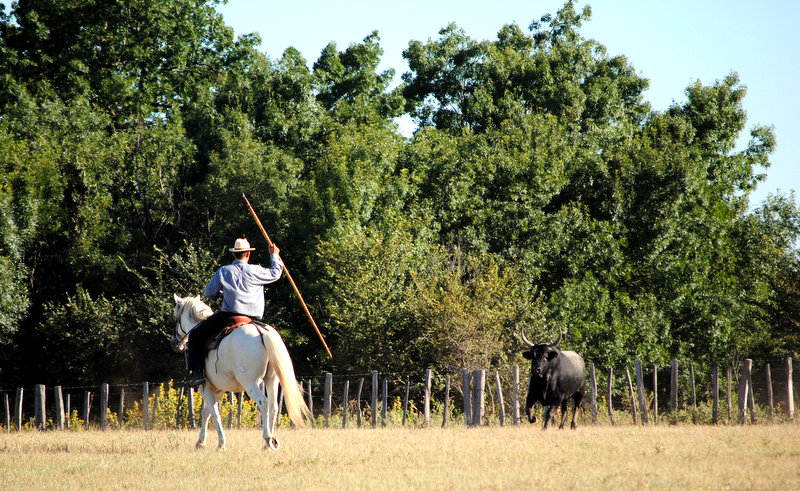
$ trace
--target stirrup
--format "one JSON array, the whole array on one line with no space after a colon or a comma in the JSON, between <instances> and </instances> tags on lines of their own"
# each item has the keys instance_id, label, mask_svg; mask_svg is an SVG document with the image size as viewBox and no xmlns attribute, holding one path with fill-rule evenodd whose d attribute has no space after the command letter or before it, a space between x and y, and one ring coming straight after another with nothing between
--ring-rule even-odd
<instances>
[{"instance_id":1,"label":"stirrup","mask_svg":"<svg viewBox=\"0 0 800 491\"><path fill-rule=\"evenodd\" d=\"M201 385L205 382L205 378L198 378L190 380L185 384L189 387L193 387Z\"/></svg>"},{"instance_id":2,"label":"stirrup","mask_svg":"<svg viewBox=\"0 0 800 491\"><path fill-rule=\"evenodd\" d=\"M199 386L205 382L204 371L200 370L195 373L190 373L189 381L185 384L189 387Z\"/></svg>"}]
</instances>

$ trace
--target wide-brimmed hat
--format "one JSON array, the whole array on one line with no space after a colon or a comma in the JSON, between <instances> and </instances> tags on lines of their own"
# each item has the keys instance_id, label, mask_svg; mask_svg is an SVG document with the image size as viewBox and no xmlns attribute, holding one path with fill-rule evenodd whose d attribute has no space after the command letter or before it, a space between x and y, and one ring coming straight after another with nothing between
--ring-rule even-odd
<instances>
[{"instance_id":1,"label":"wide-brimmed hat","mask_svg":"<svg viewBox=\"0 0 800 491\"><path fill-rule=\"evenodd\" d=\"M254 251L255 249L251 247L247 239L245 238L237 238L235 242L234 247L229 249L229 252L237 252Z\"/></svg>"}]
</instances>

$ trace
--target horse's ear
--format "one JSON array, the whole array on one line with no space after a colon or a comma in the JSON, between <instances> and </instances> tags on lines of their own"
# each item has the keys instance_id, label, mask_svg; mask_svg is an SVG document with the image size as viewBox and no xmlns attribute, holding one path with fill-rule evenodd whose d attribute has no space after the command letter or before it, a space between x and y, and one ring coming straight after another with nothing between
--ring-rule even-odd
<instances>
[{"instance_id":1,"label":"horse's ear","mask_svg":"<svg viewBox=\"0 0 800 491\"><path fill-rule=\"evenodd\" d=\"M176 305L179 305L183 303L183 299L176 294L173 294Z\"/></svg>"},{"instance_id":2,"label":"horse's ear","mask_svg":"<svg viewBox=\"0 0 800 491\"><path fill-rule=\"evenodd\" d=\"M195 298L195 300L199 301L201 300L201 296L199 295L198 294Z\"/></svg>"}]
</instances>

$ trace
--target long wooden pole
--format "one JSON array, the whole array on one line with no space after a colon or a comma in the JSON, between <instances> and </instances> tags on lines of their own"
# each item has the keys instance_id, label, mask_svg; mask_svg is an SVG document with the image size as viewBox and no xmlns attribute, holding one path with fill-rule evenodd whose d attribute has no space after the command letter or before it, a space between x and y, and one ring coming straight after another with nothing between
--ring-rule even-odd
<instances>
[{"instance_id":1,"label":"long wooden pole","mask_svg":"<svg viewBox=\"0 0 800 491\"><path fill-rule=\"evenodd\" d=\"M289 281L305 312L310 322L320 339L329 357L332 358L332 354L310 312L300 292L284 263L283 272ZM274 245L253 208L243 192L243 198L251 214L269 246Z\"/></svg>"}]
</instances>

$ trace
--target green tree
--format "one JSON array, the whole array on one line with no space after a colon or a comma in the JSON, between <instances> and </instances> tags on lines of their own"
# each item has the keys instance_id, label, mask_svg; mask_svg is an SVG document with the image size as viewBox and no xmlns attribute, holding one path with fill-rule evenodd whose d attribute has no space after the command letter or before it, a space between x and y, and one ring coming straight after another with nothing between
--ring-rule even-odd
<instances>
[{"instance_id":1,"label":"green tree","mask_svg":"<svg viewBox=\"0 0 800 491\"><path fill-rule=\"evenodd\" d=\"M629 123L638 124L647 113L649 107L642 102L642 93L647 87L647 81L638 76L624 57L607 58L604 47L595 41L581 38L577 31L582 23L591 17L591 9L587 6L579 13L575 11L574 2L568 0L555 17L548 15L530 26L532 34L527 36L517 25L508 25L499 30L497 41L477 41L469 38L463 30L452 24L441 30L439 39L425 44L413 40L404 54L412 71L403 75L408 109L421 126L458 130L463 127L483 131L524 115L543 113L551 114L579 127L584 133L600 125L608 135L625 131Z\"/></svg>"},{"instance_id":2,"label":"green tree","mask_svg":"<svg viewBox=\"0 0 800 491\"><path fill-rule=\"evenodd\" d=\"M215 9L216 0L172 0L156 3L138 0L92 3L76 1L56 2L49 0L21 0L14 3L10 15L3 18L0 28L6 52L11 54L8 64L16 80L38 97L80 98L105 112L116 127L141 124L143 120L170 113L214 83L222 72L246 65L258 38L249 34L234 42L232 29L225 25Z\"/></svg>"},{"instance_id":3,"label":"green tree","mask_svg":"<svg viewBox=\"0 0 800 491\"><path fill-rule=\"evenodd\" d=\"M353 121L363 123L385 124L401 114L402 96L396 91L386 92L394 76L394 70L390 69L378 74L377 70L383 51L379 44L379 37L377 31L373 31L369 36L365 37L362 44L352 44L343 52L337 51L335 43L329 43L322 51L313 68L317 101L339 121Z\"/></svg>"},{"instance_id":4,"label":"green tree","mask_svg":"<svg viewBox=\"0 0 800 491\"><path fill-rule=\"evenodd\" d=\"M415 363L412 348L419 334L417 326L410 322L406 293L411 285L410 272L422 261L426 252L426 243L415 240L408 223L398 218L392 222L393 228L384 230L364 227L353 221L340 223L318 247L323 270L323 286L327 294L323 298L328 331L331 335L331 348L335 355L333 362L340 370L358 370L377 369L383 371L401 371L409 368Z\"/></svg>"},{"instance_id":5,"label":"green tree","mask_svg":"<svg viewBox=\"0 0 800 491\"><path fill-rule=\"evenodd\" d=\"M524 330L527 336L540 336L549 331L544 320L544 308L526 289L521 288L518 275L507 267L504 271L491 257L467 257L457 250L451 254L429 253L426 263L412 270L412 286L407 290L409 311L419 331L411 346L416 363L449 371L456 371L462 368L503 366L516 357L516 352L523 348L519 340L520 330Z\"/></svg>"}]
</instances>

